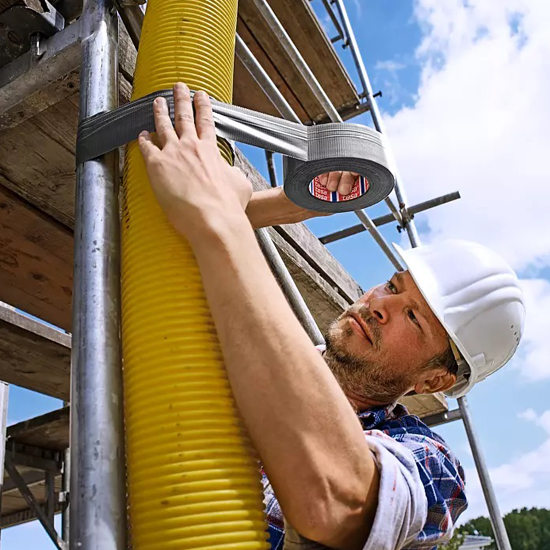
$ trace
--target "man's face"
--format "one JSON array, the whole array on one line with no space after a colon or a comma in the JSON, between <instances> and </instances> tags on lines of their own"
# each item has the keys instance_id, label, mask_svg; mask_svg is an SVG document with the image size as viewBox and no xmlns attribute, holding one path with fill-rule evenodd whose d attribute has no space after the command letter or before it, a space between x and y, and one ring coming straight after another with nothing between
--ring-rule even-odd
<instances>
[{"instance_id":1,"label":"man's face","mask_svg":"<svg viewBox=\"0 0 550 550\"><path fill-rule=\"evenodd\" d=\"M415 387L426 373L426 367L432 359L446 350L449 344L446 332L425 301L409 273L405 271L394 275L387 283L373 288L366 293L330 326L326 335L327 350L324 357L346 394L354 399L388 403L392 402Z\"/></svg>"}]
</instances>

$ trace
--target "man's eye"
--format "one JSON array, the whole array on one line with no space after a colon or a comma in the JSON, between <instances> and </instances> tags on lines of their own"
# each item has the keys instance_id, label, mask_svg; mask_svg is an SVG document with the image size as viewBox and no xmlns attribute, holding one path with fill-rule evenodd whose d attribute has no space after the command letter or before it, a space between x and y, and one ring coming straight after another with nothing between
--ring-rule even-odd
<instances>
[{"instance_id":1,"label":"man's eye","mask_svg":"<svg viewBox=\"0 0 550 550\"><path fill-rule=\"evenodd\" d=\"M397 294L397 289L395 285L391 281L387 281L387 286L388 290L394 294Z\"/></svg>"},{"instance_id":2,"label":"man's eye","mask_svg":"<svg viewBox=\"0 0 550 550\"><path fill-rule=\"evenodd\" d=\"M419 324L418 320L415 315L413 311L412 310L408 310L408 315L409 317L414 323Z\"/></svg>"}]
</instances>

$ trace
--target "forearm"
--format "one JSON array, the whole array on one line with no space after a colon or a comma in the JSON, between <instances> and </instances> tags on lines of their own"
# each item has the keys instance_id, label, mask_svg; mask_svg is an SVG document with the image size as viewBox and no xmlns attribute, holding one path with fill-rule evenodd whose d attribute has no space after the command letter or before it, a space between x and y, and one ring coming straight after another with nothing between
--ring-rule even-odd
<instances>
[{"instance_id":1,"label":"forearm","mask_svg":"<svg viewBox=\"0 0 550 550\"><path fill-rule=\"evenodd\" d=\"M255 229L277 225L296 223L301 222L314 217L324 215L301 208L290 201L286 196L282 187L278 187L254 192L246 209L246 213L251 224Z\"/></svg>"},{"instance_id":2,"label":"forearm","mask_svg":"<svg viewBox=\"0 0 550 550\"><path fill-rule=\"evenodd\" d=\"M308 505L333 493L329 500L334 508L325 512L333 518L335 533L339 527L339 506L356 508L361 515L375 492L369 490L375 481L376 469L359 423L352 408L326 364L312 344L289 307L262 255L245 215L231 220L216 219L217 225L191 241L203 278L203 282L224 355L224 359L236 401L254 444L262 459L286 517L298 529L307 522Z\"/></svg>"}]
</instances>

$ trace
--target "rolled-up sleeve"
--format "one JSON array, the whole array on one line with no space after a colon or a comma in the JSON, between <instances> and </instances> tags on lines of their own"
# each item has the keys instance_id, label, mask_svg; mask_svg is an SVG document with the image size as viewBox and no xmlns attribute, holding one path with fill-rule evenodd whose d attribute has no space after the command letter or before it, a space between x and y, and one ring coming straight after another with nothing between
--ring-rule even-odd
<instances>
[{"instance_id":1,"label":"rolled-up sleeve","mask_svg":"<svg viewBox=\"0 0 550 550\"><path fill-rule=\"evenodd\" d=\"M380 484L377 511L369 537L363 550L429 549L450 539L453 527L459 515L468 506L464 490L464 474L460 465L447 448L434 434L432 438L419 434L404 433L391 437L378 429L364 432L380 472Z\"/></svg>"},{"instance_id":2,"label":"rolled-up sleeve","mask_svg":"<svg viewBox=\"0 0 550 550\"><path fill-rule=\"evenodd\" d=\"M377 430L372 430L365 435L370 448L380 473L380 483L377 510L369 537L363 550L399 550L414 540L424 526L427 514L427 499L413 453L409 449Z\"/></svg>"}]
</instances>

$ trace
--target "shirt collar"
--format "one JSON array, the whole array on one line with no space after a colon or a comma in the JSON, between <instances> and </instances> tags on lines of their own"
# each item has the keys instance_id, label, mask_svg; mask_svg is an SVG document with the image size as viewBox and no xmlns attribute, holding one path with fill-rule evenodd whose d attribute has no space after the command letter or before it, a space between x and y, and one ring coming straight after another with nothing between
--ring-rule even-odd
<instances>
[{"instance_id":1,"label":"shirt collar","mask_svg":"<svg viewBox=\"0 0 550 550\"><path fill-rule=\"evenodd\" d=\"M387 421L393 420L404 415L408 414L407 409L402 405L398 403L393 403L393 404L371 408L362 412L358 413L358 417L362 425L364 430L368 430L375 429Z\"/></svg>"}]
</instances>

